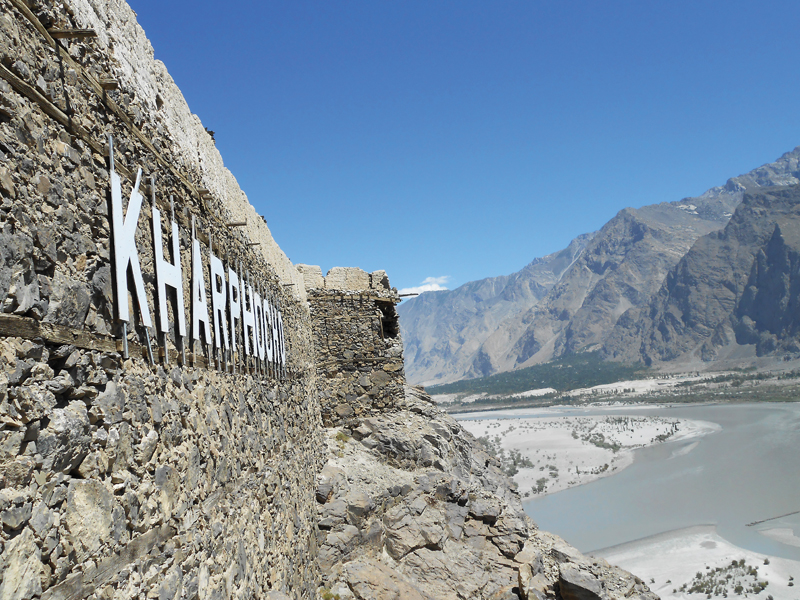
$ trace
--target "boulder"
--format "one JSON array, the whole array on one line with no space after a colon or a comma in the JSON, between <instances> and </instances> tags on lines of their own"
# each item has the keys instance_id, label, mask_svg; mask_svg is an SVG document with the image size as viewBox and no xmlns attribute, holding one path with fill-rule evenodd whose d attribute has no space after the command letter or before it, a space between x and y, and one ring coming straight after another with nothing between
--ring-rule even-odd
<instances>
[{"instance_id":1,"label":"boulder","mask_svg":"<svg viewBox=\"0 0 800 600\"><path fill-rule=\"evenodd\" d=\"M603 582L588 570L571 563L565 563L560 565L559 570L559 590L561 595L564 600L606 600L608 596L605 592Z\"/></svg>"},{"instance_id":2,"label":"boulder","mask_svg":"<svg viewBox=\"0 0 800 600\"><path fill-rule=\"evenodd\" d=\"M53 410L47 427L39 433L39 437L37 441L37 449L43 458L43 469L67 473L79 466L88 453L91 440L89 433L90 427L89 417L84 403L80 401L72 401L66 408Z\"/></svg>"},{"instance_id":3,"label":"boulder","mask_svg":"<svg viewBox=\"0 0 800 600\"><path fill-rule=\"evenodd\" d=\"M432 506L428 506L420 513L412 506L405 502L388 510L384 516L385 537L386 549L390 556L396 560L400 560L410 552L418 548L427 547L441 549L446 538L445 525L445 520L441 512Z\"/></svg>"},{"instance_id":4,"label":"boulder","mask_svg":"<svg viewBox=\"0 0 800 600\"><path fill-rule=\"evenodd\" d=\"M424 593L412 584L401 574L385 565L370 559L358 559L343 565L343 576L358 600L432 600L431 596Z\"/></svg>"},{"instance_id":5,"label":"boulder","mask_svg":"<svg viewBox=\"0 0 800 600\"><path fill-rule=\"evenodd\" d=\"M74 480L69 483L65 516L66 525L70 535L70 541L76 549L83 549L83 553L79 552L79 557L96 552L103 543L111 539L113 524L113 509L115 504L113 494L98 480Z\"/></svg>"},{"instance_id":6,"label":"boulder","mask_svg":"<svg viewBox=\"0 0 800 600\"><path fill-rule=\"evenodd\" d=\"M518 574L518 584L522 600L545 600L552 588L550 582L540 573L534 573L530 564L524 564L520 566Z\"/></svg>"},{"instance_id":7,"label":"boulder","mask_svg":"<svg viewBox=\"0 0 800 600\"><path fill-rule=\"evenodd\" d=\"M543 552L531 542L529 541L524 544L523 548L514 558L515 561L524 565L529 565L533 575L543 572Z\"/></svg>"}]
</instances>

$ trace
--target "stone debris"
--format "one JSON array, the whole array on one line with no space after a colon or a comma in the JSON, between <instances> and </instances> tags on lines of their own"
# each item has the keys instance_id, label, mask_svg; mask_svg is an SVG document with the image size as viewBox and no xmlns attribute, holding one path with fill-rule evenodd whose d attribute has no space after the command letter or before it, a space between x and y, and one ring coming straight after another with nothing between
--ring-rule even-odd
<instances>
[{"instance_id":1,"label":"stone debris","mask_svg":"<svg viewBox=\"0 0 800 600\"><path fill-rule=\"evenodd\" d=\"M657 599L638 578L601 560L587 557L556 536L540 531L521 508L520 498L494 458L485 453L479 443L448 415L438 409L421 388L406 387L404 397L395 408L369 418L352 417L327 430L328 462L318 476L316 494L320 527L319 541L324 590L336 591L341 598L373 599L403 597L449 599L551 599L586 600L626 598L649 600ZM358 497L358 512L349 509ZM409 596L397 595L400 588Z\"/></svg>"}]
</instances>

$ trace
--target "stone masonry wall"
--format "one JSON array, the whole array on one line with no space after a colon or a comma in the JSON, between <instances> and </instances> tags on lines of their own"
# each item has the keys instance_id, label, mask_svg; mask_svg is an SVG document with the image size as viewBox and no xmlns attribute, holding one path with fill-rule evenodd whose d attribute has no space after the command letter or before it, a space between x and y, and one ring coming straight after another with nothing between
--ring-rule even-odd
<instances>
[{"instance_id":1,"label":"stone masonry wall","mask_svg":"<svg viewBox=\"0 0 800 600\"><path fill-rule=\"evenodd\" d=\"M255 214L160 63L152 60L152 51L126 3L77 0L69 5L46 1L0 0L0 523L0 598L101 598L312 597L318 581L314 477L321 465L321 425L309 314L301 277L273 242L262 219ZM142 168L144 201L136 236L150 312L155 316L150 176L154 176L167 258L171 195L179 228L187 322L191 324L191 223L194 216L201 245L209 301L208 244L211 235L215 253L268 293L283 315L288 365L280 372L235 356L236 373L206 368L209 356L200 346L187 345L188 365L178 366L175 330L167 338L168 357L158 351L164 342L150 330L156 365L146 360L146 336L137 316L128 336L132 357L122 359L121 326L116 320L109 207L108 136L113 136L116 161L126 203L138 168ZM47 29L76 29L94 27L97 38L52 38ZM230 222L247 219L247 227L226 227ZM168 306L170 324L181 308Z\"/></svg>"},{"instance_id":2,"label":"stone masonry wall","mask_svg":"<svg viewBox=\"0 0 800 600\"><path fill-rule=\"evenodd\" d=\"M319 398L323 421L328 427L355 418L362 418L395 408L403 401L405 378L403 364L402 344L395 304L400 300L395 289L390 289L385 272L379 271L369 274L357 268L333 268L325 278L313 276L320 269L298 264L306 280L320 287L307 288L320 389Z\"/></svg>"}]
</instances>

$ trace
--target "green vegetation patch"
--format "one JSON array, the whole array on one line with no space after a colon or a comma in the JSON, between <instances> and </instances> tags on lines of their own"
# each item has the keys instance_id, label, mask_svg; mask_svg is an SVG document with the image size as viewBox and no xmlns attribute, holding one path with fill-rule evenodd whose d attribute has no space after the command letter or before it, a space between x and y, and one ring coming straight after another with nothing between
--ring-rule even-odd
<instances>
[{"instance_id":1,"label":"green vegetation patch","mask_svg":"<svg viewBox=\"0 0 800 600\"><path fill-rule=\"evenodd\" d=\"M768 581L759 579L758 566L749 565L742 559L737 561L733 560L729 565L712 569L706 565L706 571L698 571L692 580L673 590L673 593L682 592L692 594L702 594L708 598L717 597L727 598L729 594L734 595L744 596L761 594L768 586ZM769 596L768 600L773 597Z\"/></svg>"},{"instance_id":2,"label":"green vegetation patch","mask_svg":"<svg viewBox=\"0 0 800 600\"><path fill-rule=\"evenodd\" d=\"M453 383L429 386L427 390L432 394L468 394L487 393L491 395L517 393L535 389L552 388L559 392L628 380L643 378L651 374L649 369L641 365L632 365L602 360L597 352L579 354L561 358L551 362L518 370L476 379L458 381Z\"/></svg>"},{"instance_id":3,"label":"green vegetation patch","mask_svg":"<svg viewBox=\"0 0 800 600\"><path fill-rule=\"evenodd\" d=\"M496 434L494 437L488 436L480 436L477 439L488 453L498 459L501 464L501 468L508 476L512 477L518 473L520 468L533 468L533 463L527 458L522 456L520 450L512 450L508 452L501 447L500 437Z\"/></svg>"}]
</instances>

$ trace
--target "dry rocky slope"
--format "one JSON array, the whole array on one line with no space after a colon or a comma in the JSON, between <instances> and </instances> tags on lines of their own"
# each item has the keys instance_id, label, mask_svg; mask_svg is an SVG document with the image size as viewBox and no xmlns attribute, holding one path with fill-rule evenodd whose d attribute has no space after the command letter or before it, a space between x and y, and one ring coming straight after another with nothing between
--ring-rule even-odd
<instances>
[{"instance_id":1,"label":"dry rocky slope","mask_svg":"<svg viewBox=\"0 0 800 600\"><path fill-rule=\"evenodd\" d=\"M725 228L701 238L670 272L658 292L648 304L623 316L607 340L603 352L610 358L651 362L675 361L681 364L713 361L734 364L738 361L768 356L796 357L800 351L798 314L800 285L800 186L795 185L748 192Z\"/></svg>"},{"instance_id":2,"label":"dry rocky slope","mask_svg":"<svg viewBox=\"0 0 800 600\"><path fill-rule=\"evenodd\" d=\"M800 182L800 147L773 162L730 180L723 186L714 188L698 197L635 209L624 209L581 246L575 260L552 283L543 297L533 299L521 297L518 305L498 325L484 316L497 297L475 298L469 317L451 325L447 316L449 307L460 307L460 297L473 288L481 289L483 282L473 282L453 291L427 293L400 306L399 311L404 318L404 334L411 342L413 351L408 354L407 369L411 382L437 383L501 372L546 361L564 354L601 349L618 320L627 311L646 307L659 291L666 277L699 238L724 227L747 191L776 186L792 185ZM478 344L460 344L458 334L447 331L459 327L472 331L483 331ZM430 314L441 317L434 327Z\"/></svg>"},{"instance_id":3,"label":"dry rocky slope","mask_svg":"<svg viewBox=\"0 0 800 600\"><path fill-rule=\"evenodd\" d=\"M318 267L291 265L225 168L216 149L152 50L130 7L122 1L0 0L0 600L65 599L330 598L321 585L342 587L340 594L366 598L460 597L651 598L645 586L632 575L581 556L558 539L536 530L520 509L519 498L496 465L455 422L435 408L421 391L407 393L395 304L400 300L384 272L335 267L324 278ZM190 303L166 303L170 331L147 334L138 317L122 329L114 277L108 137L114 137L115 168L127 200L139 167L150 187L130 243L141 260L142 300L157 307L154 204L163 212L161 237L169 239L170 196L174 199L184 298L195 298L191 284L193 224L198 232L200 271L209 273L211 253L244 271L283 319L243 328L249 295L236 323L230 323L241 345L221 360L188 339L184 363L174 325L181 313L191 323ZM242 344L268 339L272 357L245 356ZM286 361L278 360L281 336L285 339ZM237 287L228 271L229 299ZM206 298L212 295L210 276L204 282ZM95 38L74 31L94 29ZM224 226L245 220L245 227Z\"/></svg>"},{"instance_id":4,"label":"dry rocky slope","mask_svg":"<svg viewBox=\"0 0 800 600\"><path fill-rule=\"evenodd\" d=\"M323 576L323 594L337 598L425 600L534 599L557 598L581 600L636 598L652 600L657 598L640 579L600 559L586 557L555 535L540 531L522 510L519 496L496 460L485 452L479 443L448 415L436 407L422 388L405 388L405 398L394 409L366 418L351 418L326 431L329 458L318 479L316 498L318 503L320 560Z\"/></svg>"},{"instance_id":5,"label":"dry rocky slope","mask_svg":"<svg viewBox=\"0 0 800 600\"><path fill-rule=\"evenodd\" d=\"M401 323L406 352L407 375L417 382L438 381L446 372L450 378L477 377L492 372L490 353L484 347L501 346L504 339L515 339L522 324L521 314L537 304L557 282L583 251L594 234L587 234L575 239L566 249L533 261L520 271L511 275L491 278L468 283L455 290L426 293L400 305Z\"/></svg>"}]
</instances>

